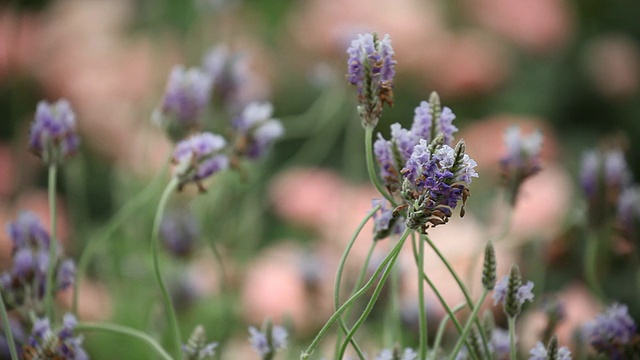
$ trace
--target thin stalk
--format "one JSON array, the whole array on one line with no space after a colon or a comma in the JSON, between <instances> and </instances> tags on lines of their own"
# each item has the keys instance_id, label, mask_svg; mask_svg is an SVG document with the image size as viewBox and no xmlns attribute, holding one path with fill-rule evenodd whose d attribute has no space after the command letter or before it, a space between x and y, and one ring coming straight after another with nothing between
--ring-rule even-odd
<instances>
[{"instance_id":1,"label":"thin stalk","mask_svg":"<svg viewBox=\"0 0 640 360\"><path fill-rule=\"evenodd\" d=\"M365 129L365 149L367 168L370 180L374 186L375 186L379 193L383 195L394 207L397 206L395 200L389 193L380 183L377 175L375 171L373 156L373 143L372 145L373 128L368 125Z\"/></svg>"},{"instance_id":2,"label":"thin stalk","mask_svg":"<svg viewBox=\"0 0 640 360\"><path fill-rule=\"evenodd\" d=\"M145 333L137 330L116 324L102 323L79 323L75 328L76 331L94 331L103 332L126 336L130 337L143 342L150 346L163 360L174 360L161 346L157 341Z\"/></svg>"},{"instance_id":3,"label":"thin stalk","mask_svg":"<svg viewBox=\"0 0 640 360\"><path fill-rule=\"evenodd\" d=\"M509 316L508 319L509 336L510 340L510 358L513 359L517 359L516 337L515 330L515 321L516 317L513 317Z\"/></svg>"},{"instance_id":4,"label":"thin stalk","mask_svg":"<svg viewBox=\"0 0 640 360\"><path fill-rule=\"evenodd\" d=\"M402 246L411 232L411 229L406 229L396 245L391 252L389 264L385 267L380 279L374 290L374 292L360 317L346 336L337 359L343 359L349 341L364 322L372 310L375 304L400 253Z\"/></svg>"},{"instance_id":5,"label":"thin stalk","mask_svg":"<svg viewBox=\"0 0 640 360\"><path fill-rule=\"evenodd\" d=\"M592 234L587 237L587 241L585 253L584 267L584 271L587 282L594 293L595 293L599 300L603 302L605 298L604 292L598 280L597 271L598 240L598 235Z\"/></svg>"},{"instance_id":6,"label":"thin stalk","mask_svg":"<svg viewBox=\"0 0 640 360\"><path fill-rule=\"evenodd\" d=\"M463 344L466 340L472 327L474 322L477 320L479 311L488 293L488 289L484 288L482 294L466 323L462 333L453 350L448 360L454 360L461 349ZM516 359L514 356L512 359ZM471 349L468 350L471 352Z\"/></svg>"},{"instance_id":7,"label":"thin stalk","mask_svg":"<svg viewBox=\"0 0 640 360\"><path fill-rule=\"evenodd\" d=\"M2 295L0 293L0 315L2 316L2 320L5 331L6 343L7 341L9 349L11 360L19 360L19 359L12 332L7 312Z\"/></svg>"},{"instance_id":8,"label":"thin stalk","mask_svg":"<svg viewBox=\"0 0 640 360\"><path fill-rule=\"evenodd\" d=\"M398 343L402 343L401 334L402 336L402 326L400 316L399 293L400 295L400 270L398 267L394 267L391 271L389 283L390 283L390 292L389 290L390 304L387 314L388 322L388 326L385 326L385 331L389 328L388 335L391 341L385 344L392 348L394 342Z\"/></svg>"},{"instance_id":9,"label":"thin stalk","mask_svg":"<svg viewBox=\"0 0 640 360\"><path fill-rule=\"evenodd\" d=\"M437 352L440 346L448 320L451 319L455 319L455 314L461 310L466 306L466 303L459 304L451 310L450 309L451 314L446 314L441 321L439 325L433 345L433 349L434 359L436 359ZM457 326L459 329L460 334L461 330L459 323L458 322ZM457 324L457 319L456 322Z\"/></svg>"},{"instance_id":10,"label":"thin stalk","mask_svg":"<svg viewBox=\"0 0 640 360\"><path fill-rule=\"evenodd\" d=\"M340 305L340 286L345 263L358 235L371 217L380 209L380 205L377 205L367 213L365 217L360 223L350 240L341 257L336 274L334 289L334 310L338 309ZM361 360L365 360L365 357L355 340L350 341ZM342 332L346 334L348 331L345 321L341 316L338 320Z\"/></svg>"},{"instance_id":11,"label":"thin stalk","mask_svg":"<svg viewBox=\"0 0 640 360\"><path fill-rule=\"evenodd\" d=\"M84 249L80 255L76 271L73 294L73 303L72 310L76 317L78 313L79 293L79 287L89 262L97 250L99 245L103 244L113 233L120 226L134 214L143 204L147 203L156 192L156 188L159 183L158 180L163 178L168 167L165 163L164 167L144 189L136 194L128 201L110 218L109 222L100 229L94 236L90 237Z\"/></svg>"},{"instance_id":12,"label":"thin stalk","mask_svg":"<svg viewBox=\"0 0 640 360\"><path fill-rule=\"evenodd\" d=\"M182 342L176 314L171 297L162 279L159 262L158 251L158 234L163 215L170 195L174 192L178 185L178 178L173 178L166 187L160 199L155 217L151 242L151 248L155 275L161 290L165 307L165 311L169 321L169 325L174 345L174 354L178 359L182 359Z\"/></svg>"},{"instance_id":13,"label":"thin stalk","mask_svg":"<svg viewBox=\"0 0 640 360\"><path fill-rule=\"evenodd\" d=\"M54 276L55 266L57 262L57 241L56 237L57 231L56 200L56 189L57 167L54 163L49 166L48 189L48 195L50 214L51 227L49 249L49 259L46 280L44 306L46 314L51 321L55 320L54 315L53 296L55 292Z\"/></svg>"},{"instance_id":14,"label":"thin stalk","mask_svg":"<svg viewBox=\"0 0 640 360\"><path fill-rule=\"evenodd\" d=\"M424 273L424 259L425 251L424 240L420 235L418 249L418 259L417 263L418 269L418 290L419 304L418 302L419 310L419 360L425 360L428 350L427 335L428 337L427 328L427 321L425 305L424 286L424 282L422 274Z\"/></svg>"},{"instance_id":15,"label":"thin stalk","mask_svg":"<svg viewBox=\"0 0 640 360\"><path fill-rule=\"evenodd\" d=\"M316 336L305 352L301 354L300 360L306 360L315 350L324 336L325 336L329 329L345 310L349 308L356 300L366 293L367 290L372 287L372 286L380 274L389 262L399 254L403 242L399 242L389 254L385 258L368 281L336 311L334 313Z\"/></svg>"},{"instance_id":16,"label":"thin stalk","mask_svg":"<svg viewBox=\"0 0 640 360\"><path fill-rule=\"evenodd\" d=\"M466 287L450 264L428 236L423 237L445 265L455 280L462 292L471 311L475 310L472 300ZM491 353L489 349L487 337L483 328L478 318L476 318L475 322L481 337L483 344L484 349L487 354Z\"/></svg>"}]
</instances>

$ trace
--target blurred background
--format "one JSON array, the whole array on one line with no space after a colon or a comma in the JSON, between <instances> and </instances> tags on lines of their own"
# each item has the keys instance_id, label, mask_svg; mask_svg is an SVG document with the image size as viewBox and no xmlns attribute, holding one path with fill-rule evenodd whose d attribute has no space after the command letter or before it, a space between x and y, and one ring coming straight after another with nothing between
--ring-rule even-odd
<instances>
[{"instance_id":1,"label":"blurred background","mask_svg":"<svg viewBox=\"0 0 640 360\"><path fill-rule=\"evenodd\" d=\"M242 62L243 84L236 95L243 101L270 100L287 133L266 159L245 166L241 172L219 174L200 197L190 188L171 202L174 212L190 218L175 240L166 234L164 268L177 304L185 337L198 322L206 328L209 339L219 341L225 358L252 358L246 328L269 317L291 329L292 346L282 358L295 358L330 315L335 267L347 241L377 194L368 184L363 148L363 132L355 110L356 94L345 81L347 47L356 34L372 31L391 36L396 54L395 107L386 109L377 130L388 138L390 123L411 124L414 108L434 90L457 116L458 136L466 139L469 154L477 160L480 178L472 185L468 216L431 233L464 274L475 264L475 249L497 233L509 214L500 192L498 162L504 150L502 139L505 127L518 123L527 133L537 128L544 132L543 171L527 182L513 214L510 233L500 247L499 277L517 260L527 277L536 281L536 294L551 293L572 303L560 343L568 344L574 328L595 315L599 309L581 279L584 227L584 201L577 185L582 152L604 144L621 145L634 175L640 172L640 4L634 0L141 0L4 0L0 5L0 222L6 224L25 208L35 212L47 223L46 168L26 150L28 133L38 100L68 98L75 110L82 143L81 153L62 168L59 190L60 237L67 253L76 259L90 240L102 241L80 289L80 318L127 324L159 336L165 335L161 303L154 283L148 247L153 215L165 177L159 176L172 145L149 119L160 102L172 65L200 66L211 49L224 46ZM635 319L640 319L640 307L624 261L632 250L620 245L603 265L604 288L611 297L627 303ZM94 359L146 358L144 346L112 335L87 335L86 348ZM413 345L417 334L416 299L410 252L401 268L401 297L406 345ZM102 227L128 200L148 188L151 194L107 239L98 239ZM349 262L351 284L371 240L371 227L365 228ZM384 307L361 336L366 348L376 354ZM11 244L7 234L0 234L0 255L3 269L10 266ZM207 120L221 125L234 116L210 109ZM520 323L535 335L536 313ZM444 291L453 305L462 299L456 288ZM443 274L434 277L444 289L452 282ZM429 307L436 319L443 311L434 300ZM70 293L58 297L62 307L70 307ZM433 258L432 272L443 271ZM379 246L382 255L390 241Z\"/></svg>"}]
</instances>

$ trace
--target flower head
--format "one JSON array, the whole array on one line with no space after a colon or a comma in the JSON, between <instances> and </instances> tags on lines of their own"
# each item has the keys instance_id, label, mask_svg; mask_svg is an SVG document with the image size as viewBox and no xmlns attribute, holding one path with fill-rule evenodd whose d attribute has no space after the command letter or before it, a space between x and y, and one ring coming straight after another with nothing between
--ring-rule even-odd
<instances>
[{"instance_id":1,"label":"flower head","mask_svg":"<svg viewBox=\"0 0 640 360\"><path fill-rule=\"evenodd\" d=\"M430 96L429 102L423 100L419 106L415 108L414 117L411 132L414 136L420 139L424 139L429 143L435 139L438 134L442 134L444 140L444 144L451 146L453 141L453 134L458 131L457 127L452 123L455 117L451 109L447 107L442 108L437 93L433 92Z\"/></svg>"},{"instance_id":2,"label":"flower head","mask_svg":"<svg viewBox=\"0 0 640 360\"><path fill-rule=\"evenodd\" d=\"M202 114L203 114L209 101L211 94L212 82L208 74L198 68L185 69L182 65L177 65L172 69L161 105L154 113L153 120L166 129L171 139L175 141L182 139L190 132L199 128Z\"/></svg>"},{"instance_id":3,"label":"flower head","mask_svg":"<svg viewBox=\"0 0 640 360\"><path fill-rule=\"evenodd\" d=\"M267 359L276 352L287 347L287 341L288 333L284 327L277 325L273 325L268 321L266 321L261 331L254 327L249 327L251 347L255 350L262 359Z\"/></svg>"},{"instance_id":4,"label":"flower head","mask_svg":"<svg viewBox=\"0 0 640 360\"><path fill-rule=\"evenodd\" d=\"M228 157L221 152L225 148L226 142L221 136L206 132L197 134L177 144L173 154L172 160L175 165L174 172L174 176L178 178L179 182L179 188L190 182L196 183L201 191L205 191L200 182L218 172L228 167Z\"/></svg>"},{"instance_id":5,"label":"flower head","mask_svg":"<svg viewBox=\"0 0 640 360\"><path fill-rule=\"evenodd\" d=\"M506 183L510 190L511 203L515 204L518 191L520 186L525 179L537 173L540 169L540 154L543 138L541 132L537 131L526 137L522 135L519 127L513 126L506 130L504 139L507 148L507 152L503 157L500 162L504 182Z\"/></svg>"},{"instance_id":6,"label":"flower head","mask_svg":"<svg viewBox=\"0 0 640 360\"><path fill-rule=\"evenodd\" d=\"M356 86L359 96L359 110L364 126L375 127L382 111L383 103L393 105L393 79L395 75L395 68L396 62L394 58L395 53L391 45L391 40L388 34L381 39L375 34L359 34L357 39L353 40L347 51L349 56L347 78L349 83Z\"/></svg>"},{"instance_id":7,"label":"flower head","mask_svg":"<svg viewBox=\"0 0 640 360\"><path fill-rule=\"evenodd\" d=\"M254 102L246 106L241 115L235 118L233 123L236 139L234 147L235 152L239 155L247 156L250 159L255 159L263 156L267 152L274 142L284 134L284 128L279 120L272 118L273 112L273 106L267 102L262 103Z\"/></svg>"},{"instance_id":8,"label":"flower head","mask_svg":"<svg viewBox=\"0 0 640 360\"><path fill-rule=\"evenodd\" d=\"M71 360L89 360L88 356L82 347L83 340L82 336L73 336L74 330L77 324L75 317L71 314L65 314L62 326L56 329L51 328L50 322L48 318L37 319L34 324L32 331L27 343L24 347L24 360L30 360L58 359Z\"/></svg>"},{"instance_id":9,"label":"flower head","mask_svg":"<svg viewBox=\"0 0 640 360\"><path fill-rule=\"evenodd\" d=\"M186 360L211 360L215 355L215 350L218 345L216 342L206 343L206 336L204 328L199 324L194 330L191 335L187 343L188 344L183 345L183 351Z\"/></svg>"},{"instance_id":10,"label":"flower head","mask_svg":"<svg viewBox=\"0 0 640 360\"><path fill-rule=\"evenodd\" d=\"M557 338L555 337L550 341L549 347L545 347L541 341L537 342L534 348L529 351L531 356L528 360L570 360L572 359L570 350L566 347L557 348Z\"/></svg>"},{"instance_id":11,"label":"flower head","mask_svg":"<svg viewBox=\"0 0 640 360\"><path fill-rule=\"evenodd\" d=\"M633 320L628 313L628 309L626 305L620 304L613 304L593 320L587 323L583 328L583 334L586 340L594 349L600 353L606 354L612 359L623 359L625 347L637 333L637 327Z\"/></svg>"},{"instance_id":12,"label":"flower head","mask_svg":"<svg viewBox=\"0 0 640 360\"><path fill-rule=\"evenodd\" d=\"M29 143L30 150L48 164L59 164L76 153L79 146L80 141L76 131L76 124L75 115L70 104L67 100L62 99L52 104L42 101L38 103L34 121L30 130Z\"/></svg>"},{"instance_id":13,"label":"flower head","mask_svg":"<svg viewBox=\"0 0 640 360\"><path fill-rule=\"evenodd\" d=\"M514 265L509 276L505 276L495 285L493 297L495 305L502 303L507 314L512 317L517 316L520 312L523 304L528 301L533 301L534 297L532 290L534 286L533 282L529 281L523 286L518 266Z\"/></svg>"},{"instance_id":14,"label":"flower head","mask_svg":"<svg viewBox=\"0 0 640 360\"><path fill-rule=\"evenodd\" d=\"M390 206L389 202L383 199L375 199L371 201L373 206L380 206L380 210L373 214L374 222L374 240L384 239L391 234L401 234L405 228L404 217L394 213L394 209Z\"/></svg>"}]
</instances>

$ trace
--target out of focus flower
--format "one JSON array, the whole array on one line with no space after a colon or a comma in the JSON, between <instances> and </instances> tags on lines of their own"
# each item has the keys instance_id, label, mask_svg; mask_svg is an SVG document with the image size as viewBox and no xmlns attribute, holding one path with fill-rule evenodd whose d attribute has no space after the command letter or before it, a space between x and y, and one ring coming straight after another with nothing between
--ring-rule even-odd
<instances>
[{"instance_id":1,"label":"out of focus flower","mask_svg":"<svg viewBox=\"0 0 640 360\"><path fill-rule=\"evenodd\" d=\"M626 188L620 195L618 202L617 212L619 221L623 235L625 238L632 241L640 247L640 188L636 187Z\"/></svg>"},{"instance_id":2,"label":"out of focus flower","mask_svg":"<svg viewBox=\"0 0 640 360\"><path fill-rule=\"evenodd\" d=\"M243 110L242 114L234 119L233 123L233 127L235 131L235 139L234 150L238 156L245 156L251 159L256 159L265 155L275 141L284 134L284 128L279 120L272 118L273 112L273 106L267 102L262 103L251 103Z\"/></svg>"},{"instance_id":3,"label":"out of focus flower","mask_svg":"<svg viewBox=\"0 0 640 360\"><path fill-rule=\"evenodd\" d=\"M446 223L451 216L459 201L462 201L461 215L464 216L464 205L469 194L469 186L473 178L478 176L474 169L477 163L465 153L466 147L462 139L454 149L447 145L429 144L422 138L419 144L415 146L412 154L402 171L404 178L402 196L408 203L407 226L414 229L421 229L425 231L430 226L435 226Z\"/></svg>"},{"instance_id":4,"label":"out of focus flower","mask_svg":"<svg viewBox=\"0 0 640 360\"><path fill-rule=\"evenodd\" d=\"M76 318L71 314L65 314L62 326L55 330L51 328L49 319L45 318L35 320L31 334L28 340L28 344L24 346L24 360L30 360L60 359L69 360L88 360L88 356L82 347L83 340L82 336L73 336L74 330L77 324Z\"/></svg>"},{"instance_id":5,"label":"out of focus flower","mask_svg":"<svg viewBox=\"0 0 640 360\"><path fill-rule=\"evenodd\" d=\"M628 309L626 305L620 304L613 304L593 320L587 323L583 328L583 334L587 342L599 353L608 355L610 359L619 360L624 359L625 348L637 333L637 327L633 320L628 313Z\"/></svg>"},{"instance_id":6,"label":"out of focus flower","mask_svg":"<svg viewBox=\"0 0 640 360\"><path fill-rule=\"evenodd\" d=\"M517 196L520 186L524 180L536 173L540 170L540 153L543 139L541 132L537 131L526 137L522 135L519 127L515 126L507 129L505 133L505 141L507 152L500 161L503 179L508 187L512 206L515 204Z\"/></svg>"},{"instance_id":7,"label":"out of focus flower","mask_svg":"<svg viewBox=\"0 0 640 360\"><path fill-rule=\"evenodd\" d=\"M35 118L31 128L29 139L29 146L31 151L39 157L47 164L60 164L66 159L75 154L79 145L79 138L76 132L76 124L75 115L68 100L63 99L51 104L45 101L38 102Z\"/></svg>"},{"instance_id":8,"label":"out of focus flower","mask_svg":"<svg viewBox=\"0 0 640 360\"><path fill-rule=\"evenodd\" d=\"M248 328L251 336L249 340L252 348L257 352L262 359L271 359L273 355L276 351L287 348L287 341L288 333L284 327L277 325L272 325L268 320L263 326L263 330L259 330L253 326Z\"/></svg>"},{"instance_id":9,"label":"out of focus flower","mask_svg":"<svg viewBox=\"0 0 640 360\"><path fill-rule=\"evenodd\" d=\"M520 312L523 304L527 301L533 301L534 297L532 290L534 286L533 282L529 281L523 286L518 266L513 265L509 276L504 276L495 286L493 295L494 305L502 302L506 314L512 317L517 316Z\"/></svg>"},{"instance_id":10,"label":"out of focus flower","mask_svg":"<svg viewBox=\"0 0 640 360\"><path fill-rule=\"evenodd\" d=\"M172 160L175 165L174 171L174 175L179 180L179 190L186 184L192 182L196 183L201 191L204 191L201 181L228 167L228 157L222 153L227 142L221 136L206 132L194 135L189 138L178 143L174 151Z\"/></svg>"},{"instance_id":11,"label":"out of focus flower","mask_svg":"<svg viewBox=\"0 0 640 360\"><path fill-rule=\"evenodd\" d=\"M509 360L510 356L510 339L508 331L498 328L494 328L491 332L491 337L488 346L492 356L489 358L497 360ZM471 358L469 355L469 350L465 347L457 354L456 360L467 360Z\"/></svg>"},{"instance_id":12,"label":"out of focus flower","mask_svg":"<svg viewBox=\"0 0 640 360\"><path fill-rule=\"evenodd\" d=\"M206 336L204 328L199 324L194 330L189 339L187 344L183 345L183 352L185 356L186 360L212 360L215 354L215 350L218 344L214 342L210 343L206 343Z\"/></svg>"},{"instance_id":13,"label":"out of focus flower","mask_svg":"<svg viewBox=\"0 0 640 360\"><path fill-rule=\"evenodd\" d=\"M404 352L398 348L392 349L394 350L389 349L385 349L381 351L375 359L376 360L413 360L417 359L417 354L414 350L410 348L405 348Z\"/></svg>"},{"instance_id":14,"label":"out of focus flower","mask_svg":"<svg viewBox=\"0 0 640 360\"><path fill-rule=\"evenodd\" d=\"M174 255L180 257L188 256L192 251L200 231L198 223L194 215L190 212L186 210L181 211L176 209L175 211L167 212L162 221L160 227L160 235L166 248Z\"/></svg>"},{"instance_id":15,"label":"out of focus flower","mask_svg":"<svg viewBox=\"0 0 640 360\"><path fill-rule=\"evenodd\" d=\"M171 72L162 102L159 108L154 111L153 117L153 121L164 128L173 141L177 141L183 138L192 131L200 129L201 117L205 110L211 96L212 82L211 78L203 71L197 68L186 69L180 65L176 65Z\"/></svg>"},{"instance_id":16,"label":"out of focus flower","mask_svg":"<svg viewBox=\"0 0 640 360\"><path fill-rule=\"evenodd\" d=\"M542 342L537 342L534 348L529 351L531 356L528 360L545 360L549 359L554 360L570 360L572 359L570 350L566 347L562 347L557 349L556 356L552 356Z\"/></svg>"},{"instance_id":17,"label":"out of focus flower","mask_svg":"<svg viewBox=\"0 0 640 360\"><path fill-rule=\"evenodd\" d=\"M50 237L36 216L29 212L22 212L16 221L8 225L8 232L13 241L13 265L11 269L3 273L0 277L0 287L8 305L12 307L28 306L38 308L46 290L47 273L50 259L49 255ZM72 260L62 260L57 253L53 270L57 272L55 282L57 291L66 289L74 283L75 267Z\"/></svg>"},{"instance_id":18,"label":"out of focus flower","mask_svg":"<svg viewBox=\"0 0 640 360\"><path fill-rule=\"evenodd\" d=\"M638 93L640 86L640 49L636 41L628 35L618 34L608 34L590 41L586 49L584 58L586 59L585 65L587 74L594 85L596 91L605 96L611 98L628 98Z\"/></svg>"},{"instance_id":19,"label":"out of focus flower","mask_svg":"<svg viewBox=\"0 0 640 360\"><path fill-rule=\"evenodd\" d=\"M374 199L372 202L374 207L380 205L380 210L373 214L374 222L374 240L378 240L383 239L392 234L401 234L405 228L405 222L403 217L399 215L394 215L394 210L386 200L382 199Z\"/></svg>"},{"instance_id":20,"label":"out of focus flower","mask_svg":"<svg viewBox=\"0 0 640 360\"><path fill-rule=\"evenodd\" d=\"M395 75L395 66L396 62L394 58L395 53L391 45L391 40L388 34L381 39L375 34L366 33L358 35L357 39L353 40L347 51L349 56L347 78L349 83L356 86L358 93L359 105L358 109L364 126L375 127L381 115L383 104L393 105L393 79Z\"/></svg>"}]
</instances>

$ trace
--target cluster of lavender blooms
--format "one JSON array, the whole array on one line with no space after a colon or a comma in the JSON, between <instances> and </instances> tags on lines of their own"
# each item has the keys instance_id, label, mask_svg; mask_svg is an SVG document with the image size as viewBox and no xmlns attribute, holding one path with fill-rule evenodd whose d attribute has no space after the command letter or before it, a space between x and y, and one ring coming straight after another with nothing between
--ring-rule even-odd
<instances>
[{"instance_id":1,"label":"cluster of lavender blooms","mask_svg":"<svg viewBox=\"0 0 640 360\"><path fill-rule=\"evenodd\" d=\"M63 318L62 326L56 329L52 327L48 318L37 319L34 323L32 331L29 337L28 342L23 349L23 359L28 360L62 359L69 360L89 360L88 356L82 347L83 336L73 336L77 321L75 317L71 314L65 314Z\"/></svg>"},{"instance_id":2,"label":"cluster of lavender blooms","mask_svg":"<svg viewBox=\"0 0 640 360\"><path fill-rule=\"evenodd\" d=\"M273 325L268 319L263 325L261 330L259 330L253 326L249 327L250 336L249 340L251 347L255 350L262 360L272 360L277 351L287 348L288 331L283 326L277 325Z\"/></svg>"},{"instance_id":3,"label":"cluster of lavender blooms","mask_svg":"<svg viewBox=\"0 0 640 360\"><path fill-rule=\"evenodd\" d=\"M79 147L80 141L76 131L76 125L75 114L72 109L70 103L66 100L62 99L52 104L42 101L38 103L35 118L30 131L29 142L30 150L47 164L52 165L59 165L65 160L74 155Z\"/></svg>"},{"instance_id":4,"label":"cluster of lavender blooms","mask_svg":"<svg viewBox=\"0 0 640 360\"><path fill-rule=\"evenodd\" d=\"M173 153L172 161L175 165L174 170L174 177L178 179L178 188L180 189L187 183L195 183L201 191L205 191L201 182L219 171L226 169L229 164L228 158L224 153L226 143L225 139L221 136L206 132L193 135L177 144Z\"/></svg>"},{"instance_id":5,"label":"cluster of lavender blooms","mask_svg":"<svg viewBox=\"0 0 640 360\"><path fill-rule=\"evenodd\" d=\"M508 150L500 162L503 180L508 187L510 200L511 205L515 205L519 188L524 180L538 172L540 169L540 154L543 138L541 131L536 131L528 136L524 136L518 126L514 126L506 129L504 141Z\"/></svg>"},{"instance_id":6,"label":"cluster of lavender blooms","mask_svg":"<svg viewBox=\"0 0 640 360\"><path fill-rule=\"evenodd\" d=\"M611 360L619 360L626 359L629 352L637 351L639 350L630 348L632 341L638 341L637 327L633 320L628 313L628 309L626 305L618 304L614 304L605 309L605 311L583 327L583 335L586 341L599 353L607 355Z\"/></svg>"},{"instance_id":7,"label":"cluster of lavender blooms","mask_svg":"<svg viewBox=\"0 0 640 360\"><path fill-rule=\"evenodd\" d=\"M257 102L248 104L240 115L235 118L232 123L235 138L234 145L234 154L240 157L245 156L249 159L256 159L262 157L272 145L275 140L281 137L284 133L284 129L280 121L272 118L273 111L273 107L269 102L259 103Z\"/></svg>"},{"instance_id":8,"label":"cluster of lavender blooms","mask_svg":"<svg viewBox=\"0 0 640 360\"><path fill-rule=\"evenodd\" d=\"M519 269L517 265L513 265L509 276L505 276L495 285L494 294L493 292L494 305L501 303L506 314L511 317L516 317L521 311L521 309L525 302L534 300L534 296L532 291L534 286L533 282L529 281L526 284L522 285L522 280Z\"/></svg>"},{"instance_id":9,"label":"cluster of lavender blooms","mask_svg":"<svg viewBox=\"0 0 640 360\"><path fill-rule=\"evenodd\" d=\"M393 105L393 79L395 75L395 68L396 62L394 58L395 53L391 45L390 35L386 35L380 40L376 34L359 34L357 39L353 40L347 51L349 56L347 78L349 83L357 87L359 104L358 110L363 126L372 128L376 126L381 114L383 104Z\"/></svg>"},{"instance_id":10,"label":"cluster of lavender blooms","mask_svg":"<svg viewBox=\"0 0 640 360\"><path fill-rule=\"evenodd\" d=\"M24 211L20 214L16 221L8 225L7 231L13 243L13 265L11 269L3 273L0 277L0 285L3 297L9 306L25 310L30 309L38 312L42 311L42 301L46 291L47 274L49 267L49 255L51 238L38 219L33 213ZM73 261L69 259L63 259L58 251L53 268L56 273L55 291L63 290L74 284L75 266Z\"/></svg>"}]
</instances>

